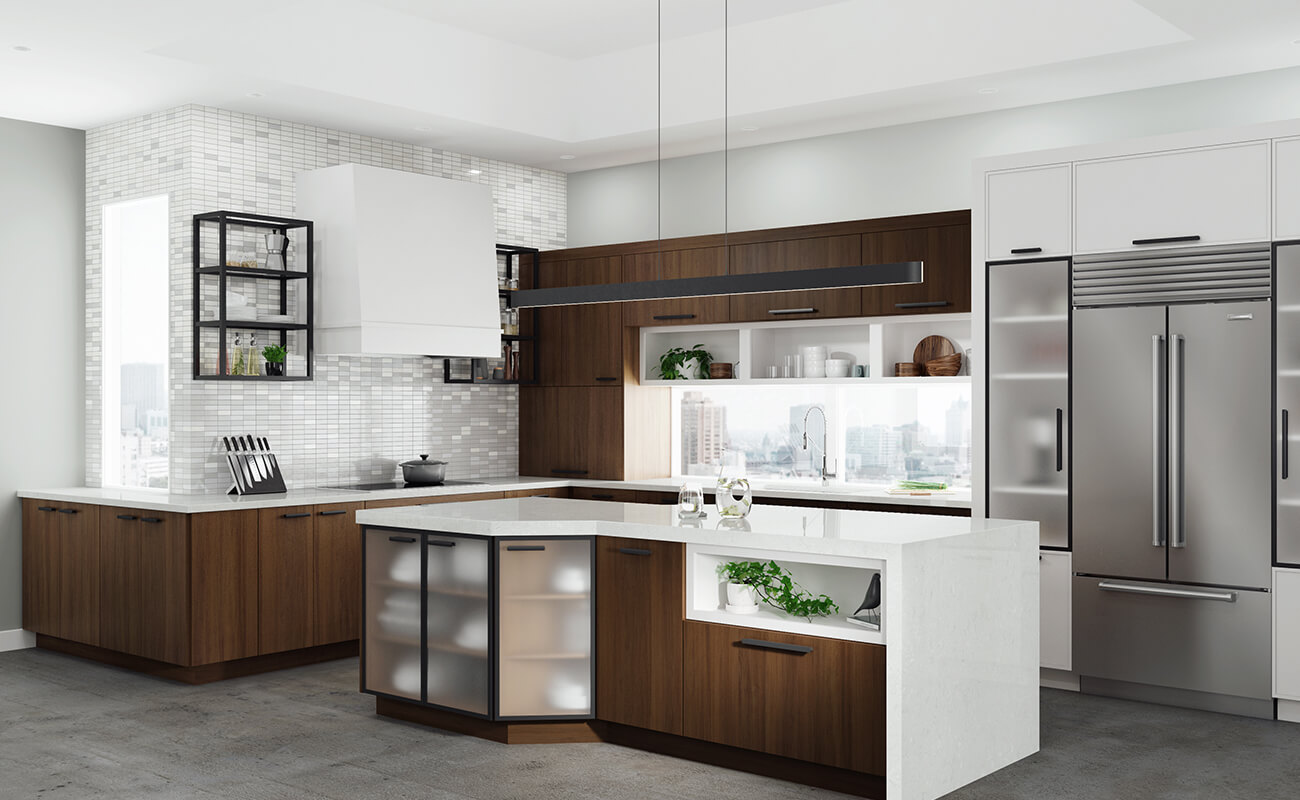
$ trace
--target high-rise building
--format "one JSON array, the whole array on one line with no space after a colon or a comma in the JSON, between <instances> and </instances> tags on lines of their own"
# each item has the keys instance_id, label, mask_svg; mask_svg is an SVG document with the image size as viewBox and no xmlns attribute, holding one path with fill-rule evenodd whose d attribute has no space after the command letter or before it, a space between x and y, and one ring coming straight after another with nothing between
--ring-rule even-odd
<instances>
[{"instance_id":1,"label":"high-rise building","mask_svg":"<svg viewBox=\"0 0 1300 800\"><path fill-rule=\"evenodd\" d=\"M681 407L682 463L684 472L691 474L691 466L717 466L720 462L726 447L727 437L726 406L717 405L701 392L685 392L682 398Z\"/></svg>"},{"instance_id":2,"label":"high-rise building","mask_svg":"<svg viewBox=\"0 0 1300 800\"><path fill-rule=\"evenodd\" d=\"M167 409L164 364L130 363L121 365L120 374L120 392L122 411L121 426L123 430L148 429L149 414Z\"/></svg>"}]
</instances>

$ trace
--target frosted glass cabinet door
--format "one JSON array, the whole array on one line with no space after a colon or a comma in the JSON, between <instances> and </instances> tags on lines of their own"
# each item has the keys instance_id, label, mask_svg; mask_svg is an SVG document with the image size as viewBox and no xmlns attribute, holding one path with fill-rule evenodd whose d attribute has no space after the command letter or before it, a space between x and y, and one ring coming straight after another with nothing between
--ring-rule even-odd
<instances>
[{"instance_id":1,"label":"frosted glass cabinet door","mask_svg":"<svg viewBox=\"0 0 1300 800\"><path fill-rule=\"evenodd\" d=\"M368 529L365 541L365 689L420 701L422 685L421 664L421 542L418 534Z\"/></svg>"},{"instance_id":2,"label":"frosted glass cabinet door","mask_svg":"<svg viewBox=\"0 0 1300 800\"><path fill-rule=\"evenodd\" d=\"M539 540L503 540L498 542L499 640L499 717L524 717L589 716L593 715L592 654L592 542L588 538Z\"/></svg>"},{"instance_id":3,"label":"frosted glass cabinet door","mask_svg":"<svg viewBox=\"0 0 1300 800\"><path fill-rule=\"evenodd\" d=\"M1049 547L1068 547L1068 479L1069 261L989 265L988 405L989 413L988 450L989 517L1039 520L1041 545Z\"/></svg>"},{"instance_id":4,"label":"frosted glass cabinet door","mask_svg":"<svg viewBox=\"0 0 1300 800\"><path fill-rule=\"evenodd\" d=\"M490 647L489 564L490 549L488 540L429 533L425 537L426 579L426 703L486 716L490 714Z\"/></svg>"}]
</instances>

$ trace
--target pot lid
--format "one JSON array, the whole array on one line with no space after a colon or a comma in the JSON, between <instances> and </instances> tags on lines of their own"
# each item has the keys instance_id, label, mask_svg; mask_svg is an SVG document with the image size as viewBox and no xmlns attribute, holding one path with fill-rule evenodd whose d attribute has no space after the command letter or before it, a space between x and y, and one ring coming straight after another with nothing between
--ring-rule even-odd
<instances>
[{"instance_id":1,"label":"pot lid","mask_svg":"<svg viewBox=\"0 0 1300 800\"><path fill-rule=\"evenodd\" d=\"M437 460L430 461L428 454L421 454L419 460L413 460L402 462L399 466L403 467L414 466L427 466L446 465L448 462Z\"/></svg>"}]
</instances>

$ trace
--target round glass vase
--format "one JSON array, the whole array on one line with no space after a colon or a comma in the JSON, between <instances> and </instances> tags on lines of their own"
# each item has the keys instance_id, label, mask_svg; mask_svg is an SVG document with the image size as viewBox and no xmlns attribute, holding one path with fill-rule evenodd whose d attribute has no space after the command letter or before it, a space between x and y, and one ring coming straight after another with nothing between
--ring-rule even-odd
<instances>
[{"instance_id":1,"label":"round glass vase","mask_svg":"<svg viewBox=\"0 0 1300 800\"><path fill-rule=\"evenodd\" d=\"M717 481L715 493L715 502L718 513L724 519L743 519L749 514L752 507L752 491L749 481L742 477L734 477L720 476Z\"/></svg>"}]
</instances>

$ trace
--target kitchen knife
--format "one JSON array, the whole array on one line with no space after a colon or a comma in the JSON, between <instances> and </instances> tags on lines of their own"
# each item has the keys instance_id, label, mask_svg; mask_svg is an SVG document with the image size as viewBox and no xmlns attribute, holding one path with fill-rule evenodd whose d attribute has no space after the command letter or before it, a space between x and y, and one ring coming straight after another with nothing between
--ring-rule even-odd
<instances>
[{"instance_id":1,"label":"kitchen knife","mask_svg":"<svg viewBox=\"0 0 1300 800\"><path fill-rule=\"evenodd\" d=\"M222 437L222 440L227 450L227 459L238 494L246 493L248 486L240 467L238 463L238 456L235 452L229 437Z\"/></svg>"},{"instance_id":2,"label":"kitchen knife","mask_svg":"<svg viewBox=\"0 0 1300 800\"><path fill-rule=\"evenodd\" d=\"M263 436L260 441L267 452L270 463L274 474L279 474L280 470L279 471L278 461L275 455L272 451L269 445L269 441Z\"/></svg>"},{"instance_id":3,"label":"kitchen knife","mask_svg":"<svg viewBox=\"0 0 1300 800\"><path fill-rule=\"evenodd\" d=\"M258 481L263 481L268 477L260 460L252 441L252 436L239 437L243 443L246 451L249 455L247 457Z\"/></svg>"},{"instance_id":4,"label":"kitchen knife","mask_svg":"<svg viewBox=\"0 0 1300 800\"><path fill-rule=\"evenodd\" d=\"M248 457L245 452L241 452L236 456L238 457L246 479L248 487L251 489L258 479L254 476L252 467L248 464ZM243 445L238 436L234 437L235 444L243 450Z\"/></svg>"},{"instance_id":5,"label":"kitchen knife","mask_svg":"<svg viewBox=\"0 0 1300 800\"><path fill-rule=\"evenodd\" d=\"M263 480L270 479L271 471L265 457L262 453L255 436L249 435L245 437L249 443L252 450L255 454L254 456Z\"/></svg>"}]
</instances>

